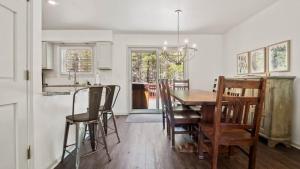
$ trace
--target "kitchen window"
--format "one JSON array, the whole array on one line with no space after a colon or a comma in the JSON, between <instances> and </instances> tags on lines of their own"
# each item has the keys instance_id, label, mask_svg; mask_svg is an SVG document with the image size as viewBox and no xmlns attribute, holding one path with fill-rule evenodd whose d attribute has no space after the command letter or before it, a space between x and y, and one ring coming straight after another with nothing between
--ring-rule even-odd
<instances>
[{"instance_id":1,"label":"kitchen window","mask_svg":"<svg viewBox=\"0 0 300 169\"><path fill-rule=\"evenodd\" d=\"M85 46L62 46L60 47L61 61L61 73L64 74L68 74L70 71L71 73L75 71L79 73L86 74L92 74L94 71L94 51L93 46L87 46L89 45Z\"/></svg>"}]
</instances>

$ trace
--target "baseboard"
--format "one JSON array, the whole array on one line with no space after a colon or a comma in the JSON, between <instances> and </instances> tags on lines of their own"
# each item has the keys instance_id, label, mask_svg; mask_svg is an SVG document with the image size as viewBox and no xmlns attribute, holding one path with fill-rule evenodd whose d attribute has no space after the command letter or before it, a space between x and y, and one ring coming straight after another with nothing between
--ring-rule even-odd
<instances>
[{"instance_id":1,"label":"baseboard","mask_svg":"<svg viewBox=\"0 0 300 169\"><path fill-rule=\"evenodd\" d=\"M291 146L299 150L300 150L300 145L293 143L291 143Z\"/></svg>"}]
</instances>

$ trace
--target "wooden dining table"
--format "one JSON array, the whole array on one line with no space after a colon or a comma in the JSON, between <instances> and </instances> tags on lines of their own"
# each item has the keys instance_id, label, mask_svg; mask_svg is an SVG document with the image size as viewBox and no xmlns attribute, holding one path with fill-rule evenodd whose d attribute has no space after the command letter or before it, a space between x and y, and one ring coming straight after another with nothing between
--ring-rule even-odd
<instances>
[{"instance_id":1,"label":"wooden dining table","mask_svg":"<svg viewBox=\"0 0 300 169\"><path fill-rule=\"evenodd\" d=\"M213 113L215 109L216 100L216 96L217 96L215 92L202 90L196 89L192 89L188 90L170 90L170 95L180 102L182 105L187 106L201 106L201 108L202 120L206 122L212 122L213 120Z\"/></svg>"},{"instance_id":2,"label":"wooden dining table","mask_svg":"<svg viewBox=\"0 0 300 169\"><path fill-rule=\"evenodd\" d=\"M172 90L170 91L170 95L172 96L180 102L185 105L191 106L196 105L204 105L202 104L211 105L215 105L216 99L216 93L214 92L202 90L196 89L193 89L189 90Z\"/></svg>"},{"instance_id":3,"label":"wooden dining table","mask_svg":"<svg viewBox=\"0 0 300 169\"><path fill-rule=\"evenodd\" d=\"M213 122L215 106L216 102L217 95L215 92L202 90L196 89L193 89L189 90L170 90L170 95L180 102L183 106L201 106L201 113L202 117L201 121L204 122L211 123ZM199 159L204 159L204 156L199 154Z\"/></svg>"}]
</instances>

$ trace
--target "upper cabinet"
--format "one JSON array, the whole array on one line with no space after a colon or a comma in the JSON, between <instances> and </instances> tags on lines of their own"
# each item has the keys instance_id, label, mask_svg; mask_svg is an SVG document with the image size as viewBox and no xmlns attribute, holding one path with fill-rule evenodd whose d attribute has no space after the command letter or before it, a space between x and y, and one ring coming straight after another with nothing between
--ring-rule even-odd
<instances>
[{"instance_id":1,"label":"upper cabinet","mask_svg":"<svg viewBox=\"0 0 300 169\"><path fill-rule=\"evenodd\" d=\"M42 42L42 69L53 69L54 59L53 61L54 55L54 45L52 43L48 42Z\"/></svg>"},{"instance_id":2,"label":"upper cabinet","mask_svg":"<svg viewBox=\"0 0 300 169\"><path fill-rule=\"evenodd\" d=\"M100 70L111 70L112 68L112 43L110 42L97 42L96 45L96 50L97 68Z\"/></svg>"}]
</instances>

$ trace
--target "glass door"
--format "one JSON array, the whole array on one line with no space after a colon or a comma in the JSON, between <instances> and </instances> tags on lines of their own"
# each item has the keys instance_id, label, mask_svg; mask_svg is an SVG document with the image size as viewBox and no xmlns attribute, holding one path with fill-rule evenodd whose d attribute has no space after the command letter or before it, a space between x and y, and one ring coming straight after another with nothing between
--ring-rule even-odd
<instances>
[{"instance_id":1,"label":"glass door","mask_svg":"<svg viewBox=\"0 0 300 169\"><path fill-rule=\"evenodd\" d=\"M131 67L131 71L132 103L132 107L133 113L157 113L158 107L158 87L157 83L158 67L157 68L158 62L158 53L156 49L130 49Z\"/></svg>"},{"instance_id":2,"label":"glass door","mask_svg":"<svg viewBox=\"0 0 300 169\"><path fill-rule=\"evenodd\" d=\"M185 66L184 62L177 64L168 60L161 54L163 52L160 52L159 59L159 68L158 66L159 72L159 79L168 79L169 83L169 87L172 87L172 82L174 79L179 80L183 80L185 77L185 71L184 66ZM174 53L177 52L177 48L174 48ZM169 49L170 53L172 53L172 49L173 48ZM160 107L158 108L161 108L161 105L159 105ZM168 56L168 57L172 57L172 56ZM160 102L161 102L160 98L159 101ZM175 57L175 55L173 56L174 57Z\"/></svg>"}]
</instances>

